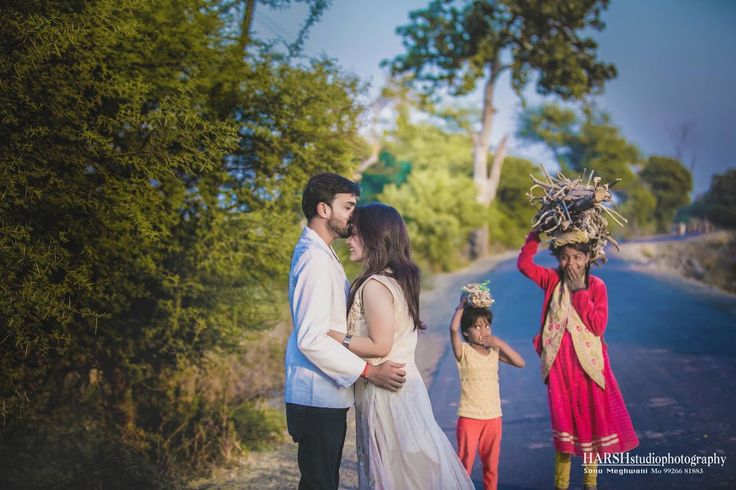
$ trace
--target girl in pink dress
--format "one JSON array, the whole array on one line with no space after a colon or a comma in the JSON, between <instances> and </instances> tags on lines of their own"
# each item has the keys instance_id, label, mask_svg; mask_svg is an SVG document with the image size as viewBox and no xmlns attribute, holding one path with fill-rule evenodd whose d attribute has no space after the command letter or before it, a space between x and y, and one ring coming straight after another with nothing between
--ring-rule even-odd
<instances>
[{"instance_id":1,"label":"girl in pink dress","mask_svg":"<svg viewBox=\"0 0 736 490\"><path fill-rule=\"evenodd\" d=\"M578 233L572 233L556 238L550 248L559 261L559 267L554 269L539 266L532 261L540 241L538 233L534 230L528 236L518 258L517 265L520 271L545 291L540 332L534 337L533 344L542 361L542 377L547 386L554 444L556 452L555 487L562 489L569 488L570 455L582 456L586 465L584 475L584 489L596 489L596 462L600 455L629 451L639 444L623 399L609 363L607 347L602 338L607 325L608 313L606 284L599 278L590 274L591 247L588 241Z\"/></svg>"}]
</instances>

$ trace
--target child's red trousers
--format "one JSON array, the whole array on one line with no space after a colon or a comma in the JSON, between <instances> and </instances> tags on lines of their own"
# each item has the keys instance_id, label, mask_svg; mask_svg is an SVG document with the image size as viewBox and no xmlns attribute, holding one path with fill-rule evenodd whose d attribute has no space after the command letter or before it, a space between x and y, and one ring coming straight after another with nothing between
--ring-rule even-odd
<instances>
[{"instance_id":1,"label":"child's red trousers","mask_svg":"<svg viewBox=\"0 0 736 490\"><path fill-rule=\"evenodd\" d=\"M498 467L500 447L502 432L502 421L501 417L490 419L473 419L459 416L456 431L458 446L458 454L461 462L470 476L476 455L479 453L483 469L484 490L496 490L498 483Z\"/></svg>"}]
</instances>

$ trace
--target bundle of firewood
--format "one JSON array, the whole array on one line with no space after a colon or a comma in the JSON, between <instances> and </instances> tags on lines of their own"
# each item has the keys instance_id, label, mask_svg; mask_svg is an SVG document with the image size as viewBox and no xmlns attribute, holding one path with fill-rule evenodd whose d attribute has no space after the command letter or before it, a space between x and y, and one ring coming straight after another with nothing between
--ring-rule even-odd
<instances>
[{"instance_id":1,"label":"bundle of firewood","mask_svg":"<svg viewBox=\"0 0 736 490\"><path fill-rule=\"evenodd\" d=\"M481 283L470 283L465 285L460 291L467 296L467 304L475 308L482 308L491 307L495 302L495 300L490 292L489 286L489 282L488 280Z\"/></svg>"},{"instance_id":2,"label":"bundle of firewood","mask_svg":"<svg viewBox=\"0 0 736 490\"><path fill-rule=\"evenodd\" d=\"M572 242L590 241L592 249L591 258L594 263L606 261L604 247L609 240L618 250L618 244L612 237L608 229L608 218L612 219L621 226L628 221L616 210L612 200L611 187L620 181L619 178L611 184L601 185L601 178L592 171L586 176L585 169L578 179L571 180L560 172L552 178L542 166L546 177L546 182L531 176L533 183L527 195L531 203L539 208L534 220L533 229L541 233L545 233L551 238L553 248Z\"/></svg>"}]
</instances>

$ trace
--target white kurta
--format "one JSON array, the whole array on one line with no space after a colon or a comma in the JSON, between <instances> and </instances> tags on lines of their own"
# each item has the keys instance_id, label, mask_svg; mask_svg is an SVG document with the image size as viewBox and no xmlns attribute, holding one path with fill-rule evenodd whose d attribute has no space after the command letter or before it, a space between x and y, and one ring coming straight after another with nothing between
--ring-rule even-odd
<instances>
[{"instance_id":1,"label":"white kurta","mask_svg":"<svg viewBox=\"0 0 736 490\"><path fill-rule=\"evenodd\" d=\"M346 303L350 285L341 264L333 249L325 243L314 230L306 226L294 250L289 277L289 300L294 328L288 340L285 359L285 402L315 407L348 408L354 404L353 386L367 363L327 335L329 329L346 333Z\"/></svg>"}]
</instances>

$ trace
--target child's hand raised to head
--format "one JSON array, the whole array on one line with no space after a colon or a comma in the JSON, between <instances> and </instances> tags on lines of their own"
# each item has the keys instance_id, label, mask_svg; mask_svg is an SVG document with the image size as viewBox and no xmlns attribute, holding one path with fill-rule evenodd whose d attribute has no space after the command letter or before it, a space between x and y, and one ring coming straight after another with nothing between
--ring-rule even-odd
<instances>
[{"instance_id":1,"label":"child's hand raised to head","mask_svg":"<svg viewBox=\"0 0 736 490\"><path fill-rule=\"evenodd\" d=\"M468 294L463 292L460 297L459 303L456 309L461 310L466 306L468 298Z\"/></svg>"}]
</instances>

